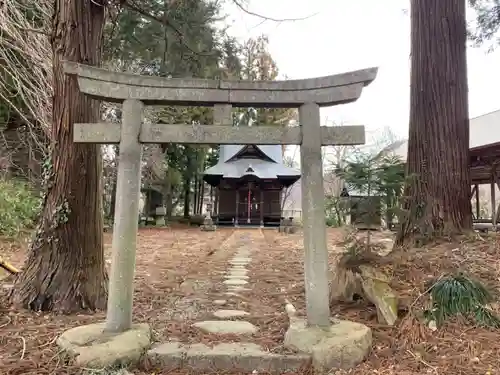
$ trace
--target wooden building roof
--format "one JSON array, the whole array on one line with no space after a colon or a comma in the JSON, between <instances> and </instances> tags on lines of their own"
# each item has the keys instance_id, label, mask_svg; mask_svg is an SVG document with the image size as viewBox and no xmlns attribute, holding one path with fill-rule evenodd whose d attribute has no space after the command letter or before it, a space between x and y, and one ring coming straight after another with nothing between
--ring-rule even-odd
<instances>
[{"instance_id":1,"label":"wooden building roof","mask_svg":"<svg viewBox=\"0 0 500 375\"><path fill-rule=\"evenodd\" d=\"M283 184L288 186L294 183L300 178L301 174L299 170L288 167L283 164L282 149L281 145L220 145L219 162L214 166L204 171L204 180L212 186L218 185L221 179L239 179L245 176L254 176L260 179L277 179L282 180Z\"/></svg>"}]
</instances>

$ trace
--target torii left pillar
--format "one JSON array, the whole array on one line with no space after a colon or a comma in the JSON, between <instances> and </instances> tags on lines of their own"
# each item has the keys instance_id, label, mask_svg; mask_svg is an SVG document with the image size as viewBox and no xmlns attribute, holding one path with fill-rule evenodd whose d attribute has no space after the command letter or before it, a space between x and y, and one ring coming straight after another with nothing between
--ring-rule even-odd
<instances>
[{"instance_id":1,"label":"torii left pillar","mask_svg":"<svg viewBox=\"0 0 500 375\"><path fill-rule=\"evenodd\" d=\"M119 156L114 224L112 244L112 258L109 285L106 324L106 330L110 332L122 332L132 327L132 305L137 241L138 225L137 216L130 213L138 213L139 207L141 176L142 146L139 140L142 122L144 104L138 100L128 99L123 102L123 123L121 127L120 152Z\"/></svg>"}]
</instances>

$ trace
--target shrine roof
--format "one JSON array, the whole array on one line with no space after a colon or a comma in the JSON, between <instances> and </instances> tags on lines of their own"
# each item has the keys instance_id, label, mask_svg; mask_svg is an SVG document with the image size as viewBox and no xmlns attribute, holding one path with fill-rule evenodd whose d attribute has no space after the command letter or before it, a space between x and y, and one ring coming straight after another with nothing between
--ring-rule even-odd
<instances>
[{"instance_id":1,"label":"shrine roof","mask_svg":"<svg viewBox=\"0 0 500 375\"><path fill-rule=\"evenodd\" d=\"M272 160L277 163L283 163L282 150L281 145L254 145L256 147ZM221 145L220 147L219 160L223 162L227 162L245 148L248 145Z\"/></svg>"},{"instance_id":2,"label":"shrine roof","mask_svg":"<svg viewBox=\"0 0 500 375\"><path fill-rule=\"evenodd\" d=\"M280 177L293 177L295 176L300 178L301 172L296 169L288 167L280 163L275 163L263 160L246 158L244 159L240 159L224 163L219 163L212 167L207 169L204 173L204 175L219 175L224 178L240 178L246 175L254 175L259 178L264 179L276 179Z\"/></svg>"},{"instance_id":3,"label":"shrine roof","mask_svg":"<svg viewBox=\"0 0 500 375\"><path fill-rule=\"evenodd\" d=\"M213 177L234 179L241 178L245 176L254 176L260 179L276 179L285 178L293 181L287 181L292 183L296 181L300 178L301 174L300 170L283 165L282 150L281 145L254 145L270 159L265 160L258 158L235 158L242 149L247 146L241 145L222 145L220 149L220 158L218 163L214 166L204 171L204 180L210 183L213 181Z\"/></svg>"}]
</instances>

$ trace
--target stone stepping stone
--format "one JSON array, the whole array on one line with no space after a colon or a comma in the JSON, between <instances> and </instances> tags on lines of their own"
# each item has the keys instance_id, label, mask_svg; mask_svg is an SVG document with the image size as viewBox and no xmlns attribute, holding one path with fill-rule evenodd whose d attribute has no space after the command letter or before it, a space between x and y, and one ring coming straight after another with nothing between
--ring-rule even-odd
<instances>
[{"instance_id":1,"label":"stone stepping stone","mask_svg":"<svg viewBox=\"0 0 500 375\"><path fill-rule=\"evenodd\" d=\"M222 299L217 299L219 300L215 300L212 302L216 305L221 306L227 303L227 301Z\"/></svg>"},{"instance_id":2,"label":"stone stepping stone","mask_svg":"<svg viewBox=\"0 0 500 375\"><path fill-rule=\"evenodd\" d=\"M233 258L228 262L234 265L245 265L251 262L251 259L249 258Z\"/></svg>"},{"instance_id":3,"label":"stone stepping stone","mask_svg":"<svg viewBox=\"0 0 500 375\"><path fill-rule=\"evenodd\" d=\"M227 285L239 286L248 284L248 281L240 279L228 279L223 282L223 283Z\"/></svg>"},{"instance_id":4,"label":"stone stepping stone","mask_svg":"<svg viewBox=\"0 0 500 375\"><path fill-rule=\"evenodd\" d=\"M235 279L239 278L240 279L245 280L249 279L249 276L247 274L239 273L227 273L227 274L223 276L228 279L231 278L231 279Z\"/></svg>"},{"instance_id":5,"label":"stone stepping stone","mask_svg":"<svg viewBox=\"0 0 500 375\"><path fill-rule=\"evenodd\" d=\"M229 271L243 271L248 272L248 269L244 266L234 266L230 268Z\"/></svg>"},{"instance_id":6,"label":"stone stepping stone","mask_svg":"<svg viewBox=\"0 0 500 375\"><path fill-rule=\"evenodd\" d=\"M231 274L225 276L226 279L231 279L248 280L249 278L249 277L245 275L243 275L235 274L237 275Z\"/></svg>"},{"instance_id":7,"label":"stone stepping stone","mask_svg":"<svg viewBox=\"0 0 500 375\"><path fill-rule=\"evenodd\" d=\"M227 273L231 275L239 275L246 276L246 275L248 272L248 270L243 270L245 269L240 270L236 270L230 269Z\"/></svg>"},{"instance_id":8,"label":"stone stepping stone","mask_svg":"<svg viewBox=\"0 0 500 375\"><path fill-rule=\"evenodd\" d=\"M193 326L200 329L205 332L209 333L222 334L253 334L257 332L258 328L254 325L248 322L244 321L238 321L222 320L220 321L205 321L194 323Z\"/></svg>"},{"instance_id":9,"label":"stone stepping stone","mask_svg":"<svg viewBox=\"0 0 500 375\"><path fill-rule=\"evenodd\" d=\"M224 319L240 317L242 317L250 315L248 312L239 310L216 310L213 315L217 318Z\"/></svg>"},{"instance_id":10,"label":"stone stepping stone","mask_svg":"<svg viewBox=\"0 0 500 375\"><path fill-rule=\"evenodd\" d=\"M273 374L298 373L303 373L303 368L308 365L311 360L311 354L278 354L270 352L253 343L240 342L234 343L223 343L208 346L200 343L185 345L175 342L169 342L155 346L147 352L147 359L152 366L172 373L177 372L180 367L189 367L192 373L205 374L211 374L215 373L214 369L220 370L220 373L233 373L237 372L247 374L270 373L270 368Z\"/></svg>"}]
</instances>

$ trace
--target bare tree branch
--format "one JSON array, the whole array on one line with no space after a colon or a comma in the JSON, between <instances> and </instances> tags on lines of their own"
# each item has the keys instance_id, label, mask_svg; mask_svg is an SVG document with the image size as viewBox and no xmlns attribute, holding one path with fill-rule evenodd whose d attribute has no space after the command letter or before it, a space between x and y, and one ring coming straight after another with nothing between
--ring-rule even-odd
<instances>
[{"instance_id":1,"label":"bare tree branch","mask_svg":"<svg viewBox=\"0 0 500 375\"><path fill-rule=\"evenodd\" d=\"M122 0L122 5L139 14L147 18L155 21L168 27L174 31L177 36L180 43L187 49L194 54L202 56L209 56L215 53L211 51L198 51L192 47L186 42L184 33L182 32L180 27L171 19L167 17L160 18L155 16L144 10L130 0Z\"/></svg>"},{"instance_id":2,"label":"bare tree branch","mask_svg":"<svg viewBox=\"0 0 500 375\"><path fill-rule=\"evenodd\" d=\"M314 13L304 17L294 18L286 18L280 19L262 15L258 13L252 11L247 8L238 0L232 0L232 1L239 9L248 14L262 19L265 21L270 20L268 21L279 22L286 22L301 21L306 20L315 16L320 13L318 12Z\"/></svg>"},{"instance_id":3,"label":"bare tree branch","mask_svg":"<svg viewBox=\"0 0 500 375\"><path fill-rule=\"evenodd\" d=\"M46 141L49 137L52 112L52 53L49 40L50 28L50 22L52 14L52 0L41 0L22 5L17 0L3 0L0 11L0 98L16 115L15 124L24 128L9 130L18 132L18 142L22 142L30 155L47 155L47 146ZM18 146L9 144L5 138L3 144L8 148ZM32 152L35 148L39 152Z\"/></svg>"}]
</instances>

